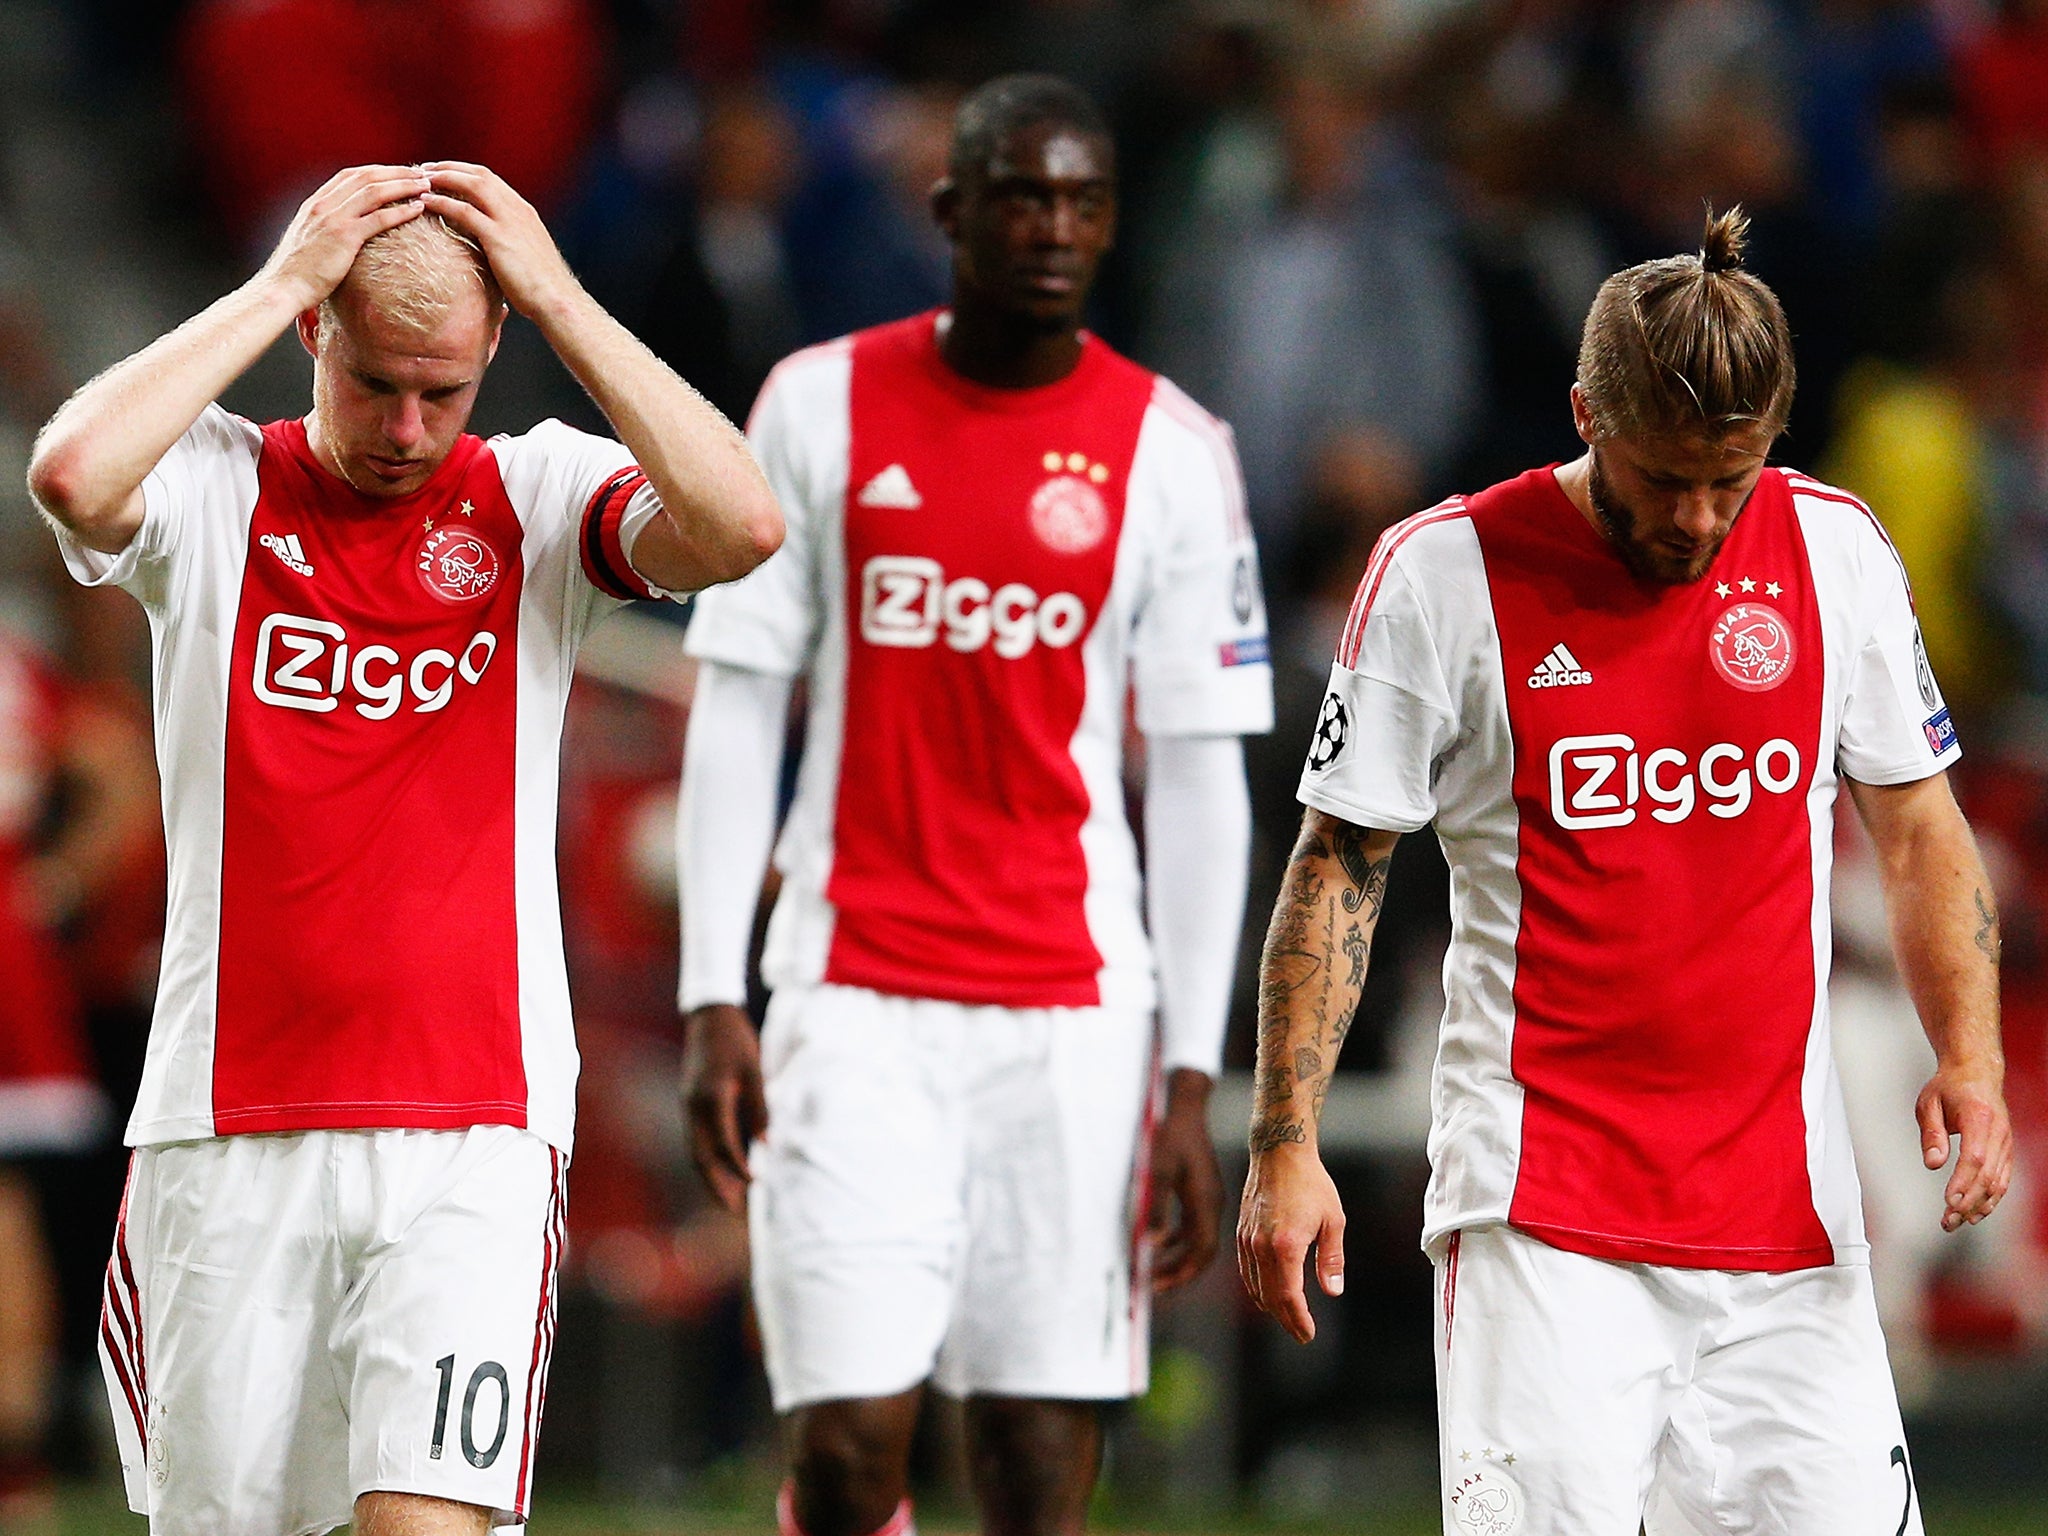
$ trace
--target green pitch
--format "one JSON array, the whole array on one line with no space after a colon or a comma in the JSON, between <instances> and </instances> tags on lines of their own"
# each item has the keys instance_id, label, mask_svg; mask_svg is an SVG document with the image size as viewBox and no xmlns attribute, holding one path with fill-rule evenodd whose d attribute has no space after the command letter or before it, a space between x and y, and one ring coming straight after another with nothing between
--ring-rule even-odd
<instances>
[{"instance_id":1,"label":"green pitch","mask_svg":"<svg viewBox=\"0 0 2048 1536\"><path fill-rule=\"evenodd\" d=\"M529 1529L537 1536L773 1536L772 1513L764 1501L757 1510L740 1509L727 1497L664 1506L619 1503L559 1495L541 1500ZM1145 1518L1142 1512L1110 1508L1095 1524L1107 1536L1440 1536L1440 1528L1426 1510L1319 1523L1279 1522L1229 1513L1210 1518ZM1930 1503L1925 1516L1929 1536L2039 1536L2048 1531L2048 1500L2031 1504L1995 1504L1949 1499ZM44 1530L23 1527L22 1536L144 1536L145 1522L125 1510L117 1493L102 1488L75 1488L64 1493L57 1524ZM938 1511L920 1518L920 1528L931 1536L967 1536L974 1528L964 1511Z\"/></svg>"}]
</instances>

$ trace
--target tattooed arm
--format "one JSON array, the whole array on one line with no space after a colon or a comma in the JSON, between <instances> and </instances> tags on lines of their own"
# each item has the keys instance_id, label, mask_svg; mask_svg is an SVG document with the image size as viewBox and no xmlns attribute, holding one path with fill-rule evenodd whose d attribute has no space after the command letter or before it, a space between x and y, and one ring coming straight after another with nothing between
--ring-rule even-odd
<instances>
[{"instance_id":1,"label":"tattooed arm","mask_svg":"<svg viewBox=\"0 0 2048 1536\"><path fill-rule=\"evenodd\" d=\"M1305 1294L1303 1265L1313 1244L1319 1282L1327 1294L1341 1294L1343 1211L1322 1162L1316 1145L1321 1113L1338 1054L1359 1002L1374 927L1381 909L1396 832L1364 829L1313 809L1306 813L1272 918L1261 961L1257 1069L1249 1140L1251 1160L1237 1232L1240 1273L1254 1300L1304 1343L1316 1332Z\"/></svg>"},{"instance_id":2,"label":"tattooed arm","mask_svg":"<svg viewBox=\"0 0 2048 1536\"><path fill-rule=\"evenodd\" d=\"M1961 1136L1960 1150L1946 1190L1942 1227L1950 1232L1989 1215L2008 1188L2013 1152L2012 1134L2004 1100L1998 981L1999 931L1991 885L1971 834L1953 798L1945 773L1911 783L1880 787L1848 780L1854 802L1877 848L1894 952L1937 1059L1937 1070L1920 1094L1917 1109L1926 1166L1938 1170L1948 1161L1950 1136Z\"/></svg>"}]
</instances>

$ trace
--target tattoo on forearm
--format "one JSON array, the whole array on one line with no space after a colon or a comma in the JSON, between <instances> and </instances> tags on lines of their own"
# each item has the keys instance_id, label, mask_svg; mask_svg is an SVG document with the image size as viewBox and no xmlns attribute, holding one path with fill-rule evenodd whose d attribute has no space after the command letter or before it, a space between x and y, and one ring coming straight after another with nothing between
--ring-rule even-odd
<instances>
[{"instance_id":1,"label":"tattoo on forearm","mask_svg":"<svg viewBox=\"0 0 2048 1536\"><path fill-rule=\"evenodd\" d=\"M1336 853L1350 886L1343 894L1342 901L1346 913L1355 913L1368 904L1368 921L1376 918L1382 905L1392 854L1368 861L1364 845L1365 835L1363 829L1346 826L1337 836Z\"/></svg>"},{"instance_id":2,"label":"tattoo on forearm","mask_svg":"<svg viewBox=\"0 0 2048 1536\"><path fill-rule=\"evenodd\" d=\"M1307 1132L1300 1118L1289 1117L1284 1119L1253 1122L1248 1145L1253 1153L1262 1153L1283 1144L1307 1142Z\"/></svg>"},{"instance_id":3,"label":"tattoo on forearm","mask_svg":"<svg viewBox=\"0 0 2048 1536\"><path fill-rule=\"evenodd\" d=\"M1975 906L1980 919L1980 925L1974 937L1976 945L1994 965L1999 964L2001 949L2001 939L1997 915L1987 898L1985 892L1980 888L1974 892Z\"/></svg>"},{"instance_id":4,"label":"tattoo on forearm","mask_svg":"<svg viewBox=\"0 0 2048 1536\"><path fill-rule=\"evenodd\" d=\"M1364 828L1310 822L1295 847L1269 929L1261 967L1258 1060L1250 1144L1254 1152L1307 1139L1309 1129L1320 1121L1338 1051L1351 1027L1370 952L1370 931L1383 905L1391 856L1370 857ZM1339 956L1350 963L1340 971Z\"/></svg>"},{"instance_id":5,"label":"tattoo on forearm","mask_svg":"<svg viewBox=\"0 0 2048 1536\"><path fill-rule=\"evenodd\" d=\"M1350 986L1362 986L1369 947L1359 924L1351 923L1343 941L1343 951L1352 964L1346 984Z\"/></svg>"}]
</instances>

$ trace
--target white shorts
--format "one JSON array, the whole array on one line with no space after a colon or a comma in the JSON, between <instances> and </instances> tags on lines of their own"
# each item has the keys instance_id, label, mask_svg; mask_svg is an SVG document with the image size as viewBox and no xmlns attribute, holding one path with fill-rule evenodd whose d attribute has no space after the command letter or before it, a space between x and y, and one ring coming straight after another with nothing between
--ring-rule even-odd
<instances>
[{"instance_id":1,"label":"white shorts","mask_svg":"<svg viewBox=\"0 0 2048 1536\"><path fill-rule=\"evenodd\" d=\"M134 1152L104 1298L101 1349L130 1507L149 1516L153 1536L300 1536L348 1523L356 1496L374 1490L426 1495L491 1508L499 1525L524 1521L554 1328L555 1274L564 1235L566 1158L535 1135L507 1126L457 1130L314 1131L148 1146Z\"/></svg>"},{"instance_id":2,"label":"white shorts","mask_svg":"<svg viewBox=\"0 0 2048 1536\"><path fill-rule=\"evenodd\" d=\"M1922 1531L1919 1504L1866 1266L1840 1265L1773 1275L1613 1263L1565 1252L1503 1226L1457 1233L1437 1265L1438 1401L1446 1536L1637 1536L1752 1533L1756 1536L1888 1536Z\"/></svg>"},{"instance_id":3,"label":"white shorts","mask_svg":"<svg viewBox=\"0 0 2048 1536\"><path fill-rule=\"evenodd\" d=\"M895 997L838 986L781 989L772 1000L762 1039L769 1128L752 1150L749 1205L755 1298L776 1410L823 1401L895 1395L929 1379L948 1394L1067 1399L1121 1399L1142 1392L1148 1372L1149 1254L1144 1240L1146 1168L1156 1072L1151 1017L1089 1008L1010 1009Z\"/></svg>"}]
</instances>

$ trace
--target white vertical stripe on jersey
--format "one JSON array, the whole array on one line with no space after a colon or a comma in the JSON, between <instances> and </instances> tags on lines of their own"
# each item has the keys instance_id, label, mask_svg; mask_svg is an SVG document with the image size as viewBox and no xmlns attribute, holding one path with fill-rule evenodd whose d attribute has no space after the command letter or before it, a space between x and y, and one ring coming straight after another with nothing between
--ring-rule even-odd
<instances>
[{"instance_id":1,"label":"white vertical stripe on jersey","mask_svg":"<svg viewBox=\"0 0 2048 1536\"><path fill-rule=\"evenodd\" d=\"M805 746L795 801L775 847L774 863L785 883L772 911L760 971L768 988L814 983L823 978L833 936L834 912L825 896L835 853L834 831L846 721L844 716L851 616L847 614L844 522L850 456L851 345L837 344L800 353L778 367L789 371L780 388L802 390L808 466L814 481L806 490L803 521L813 560L818 643L809 674Z\"/></svg>"},{"instance_id":2,"label":"white vertical stripe on jersey","mask_svg":"<svg viewBox=\"0 0 2048 1536\"><path fill-rule=\"evenodd\" d=\"M238 577L220 585L180 582L162 606L148 609L152 635L154 724L164 806L175 819L167 839L168 871L167 930L144 1074L126 1136L129 1142L210 1136L220 938L219 876L223 843L227 702L242 583ZM254 425L210 405L197 426L239 440L230 475L205 487L203 503L187 507L182 551L172 562L173 573L184 574L202 566L241 573L248 559L250 529L259 492L257 466L263 438ZM189 655L174 668L166 651L173 626ZM175 1050L157 1038L168 1020L176 1031ZM145 499L161 488L145 482ZM193 642L206 635L204 654Z\"/></svg>"}]
</instances>

